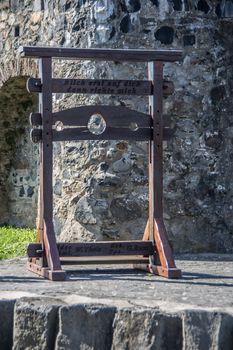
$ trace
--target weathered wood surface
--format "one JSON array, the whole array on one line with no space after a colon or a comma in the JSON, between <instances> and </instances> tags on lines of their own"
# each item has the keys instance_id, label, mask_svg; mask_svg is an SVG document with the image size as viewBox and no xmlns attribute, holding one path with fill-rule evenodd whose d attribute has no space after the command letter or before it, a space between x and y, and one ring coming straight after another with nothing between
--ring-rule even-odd
<instances>
[{"instance_id":1,"label":"weathered wood surface","mask_svg":"<svg viewBox=\"0 0 233 350\"><path fill-rule=\"evenodd\" d=\"M152 134L153 129L145 128L140 128L134 131L127 128L115 128L107 127L105 131L101 135L96 135L90 132L88 128L72 128L64 129L60 131L52 130L53 142L68 141L94 140L124 140L147 141L152 140L153 135ZM42 140L42 129L32 129L30 135L32 142L37 143ZM173 137L175 130L168 128L163 128L163 141L169 140Z\"/></svg>"},{"instance_id":2,"label":"weathered wood surface","mask_svg":"<svg viewBox=\"0 0 233 350\"><path fill-rule=\"evenodd\" d=\"M102 115L105 120L107 125L113 127L130 127L130 122L136 123L138 127L152 127L152 117L148 114L142 113L125 107L119 106L81 106L83 107L78 107L56 112L52 114L53 120L53 125L57 122L62 122L64 126L87 126L89 119L91 115L96 113ZM29 119L31 127L37 127L42 125L42 117L40 113L31 113ZM171 116L167 115L163 115L163 127L169 127L171 123Z\"/></svg>"},{"instance_id":3,"label":"weathered wood surface","mask_svg":"<svg viewBox=\"0 0 233 350\"><path fill-rule=\"evenodd\" d=\"M34 143L38 143L42 141L42 129L32 129L30 132L30 140Z\"/></svg>"},{"instance_id":4,"label":"weathered wood surface","mask_svg":"<svg viewBox=\"0 0 233 350\"><path fill-rule=\"evenodd\" d=\"M151 138L151 129L147 128L140 128L137 130L133 131L127 128L118 128L106 127L105 131L102 134L98 135L91 133L88 128L74 128L66 129L59 131L53 130L53 141L64 141L95 140L125 140L146 141Z\"/></svg>"},{"instance_id":5,"label":"weathered wood surface","mask_svg":"<svg viewBox=\"0 0 233 350\"><path fill-rule=\"evenodd\" d=\"M41 113L37 112L32 112L34 113L30 113L29 118L29 122L32 127L34 127L41 126L42 124L42 120Z\"/></svg>"},{"instance_id":6,"label":"weathered wood surface","mask_svg":"<svg viewBox=\"0 0 233 350\"><path fill-rule=\"evenodd\" d=\"M61 270L63 269L56 270L52 270L47 267L43 267L34 262L30 261L32 259L28 259L30 260L27 263L27 269L40 276L44 278L46 278L53 281L62 281L66 279L66 271Z\"/></svg>"},{"instance_id":7,"label":"weathered wood surface","mask_svg":"<svg viewBox=\"0 0 233 350\"><path fill-rule=\"evenodd\" d=\"M75 48L59 48L47 47L25 46L21 46L18 50L20 54L24 57L44 57L65 58L70 59L74 58L79 59L88 59L108 61L128 61L143 62L156 61L173 62L182 60L183 56L182 50L151 50L129 49L126 50L122 49L105 49L95 48L87 49L83 48L79 49Z\"/></svg>"},{"instance_id":8,"label":"weathered wood surface","mask_svg":"<svg viewBox=\"0 0 233 350\"><path fill-rule=\"evenodd\" d=\"M39 102L40 112L43 116L43 129L42 130L43 140L40 151L40 183L42 199L41 216L41 221L43 225L43 247L45 251L44 258L46 258L48 266L51 271L56 270L60 270L61 274L65 274L61 270L61 266L58 252L56 244L56 240L53 223L53 156L52 133L52 95L51 90L52 68L52 62L51 58L42 58L39 62L39 73L43 83L42 91Z\"/></svg>"},{"instance_id":9,"label":"weathered wood surface","mask_svg":"<svg viewBox=\"0 0 233 350\"><path fill-rule=\"evenodd\" d=\"M99 94L122 95L137 95L141 96L146 95L153 95L153 86L151 81L141 80L119 80L95 79L52 79L52 93L68 93L91 94ZM40 79L36 78L29 78L27 81L27 88L28 92L41 92L42 88L42 84ZM163 80L163 96L168 96L174 93L174 86L173 82L167 80Z\"/></svg>"},{"instance_id":10,"label":"weathered wood surface","mask_svg":"<svg viewBox=\"0 0 233 350\"><path fill-rule=\"evenodd\" d=\"M174 279L178 279L182 277L182 273L180 269L176 268L169 267L169 268L158 265L149 265L145 263L137 263L139 262L135 263L134 262L133 266L135 269L142 270L167 278Z\"/></svg>"},{"instance_id":11,"label":"weathered wood surface","mask_svg":"<svg viewBox=\"0 0 233 350\"><path fill-rule=\"evenodd\" d=\"M110 256L104 257L86 257L72 258L66 257L60 258L61 264L64 265L90 265L95 264L93 265L100 264L149 264L149 258L147 257L136 255L138 256L114 256L108 257Z\"/></svg>"},{"instance_id":12,"label":"weathered wood surface","mask_svg":"<svg viewBox=\"0 0 233 350\"><path fill-rule=\"evenodd\" d=\"M58 252L60 257L69 257L100 256L125 255L143 255L148 256L153 253L154 249L151 241L101 241L102 242L66 243L57 243ZM39 257L43 254L41 254L42 245L39 243L30 243L27 248L27 253L29 257Z\"/></svg>"},{"instance_id":13,"label":"weathered wood surface","mask_svg":"<svg viewBox=\"0 0 233 350\"><path fill-rule=\"evenodd\" d=\"M87 126L88 122L90 118L93 114L100 114L104 118L106 123L108 127L130 127L130 123L132 122L136 123L138 127L147 128L152 127L152 119L150 115L127 108L128 107L118 106L93 105L95 106L83 106L69 109L53 113L53 123L60 121L65 125L74 126Z\"/></svg>"},{"instance_id":14,"label":"weathered wood surface","mask_svg":"<svg viewBox=\"0 0 233 350\"><path fill-rule=\"evenodd\" d=\"M163 125L162 96L163 70L163 66L162 62L150 62L148 65L148 78L154 82L154 87L153 96L149 96L149 104L151 113L153 120L153 140L151 143L149 169L149 237L153 242L156 248L161 266L149 267L151 272L158 274L165 277L176 278L181 276L181 271L176 268L172 250L169 242L168 237L164 223L163 214L163 134L164 130ZM154 265L152 256L152 265Z\"/></svg>"}]
</instances>

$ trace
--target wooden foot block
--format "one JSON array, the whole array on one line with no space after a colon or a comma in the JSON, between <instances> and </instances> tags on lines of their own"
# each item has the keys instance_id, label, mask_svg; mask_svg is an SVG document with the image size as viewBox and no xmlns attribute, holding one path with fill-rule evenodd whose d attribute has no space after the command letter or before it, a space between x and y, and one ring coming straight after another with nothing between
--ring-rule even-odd
<instances>
[{"instance_id":1,"label":"wooden foot block","mask_svg":"<svg viewBox=\"0 0 233 350\"><path fill-rule=\"evenodd\" d=\"M48 270L48 276L47 278L53 281L62 281L66 279L66 272L62 270L59 270L55 271L57 270L51 271L53 270Z\"/></svg>"},{"instance_id":2,"label":"wooden foot block","mask_svg":"<svg viewBox=\"0 0 233 350\"><path fill-rule=\"evenodd\" d=\"M165 268L161 266L151 265L150 267L154 274L171 279L177 279L182 277L182 273L180 269L174 268Z\"/></svg>"},{"instance_id":3,"label":"wooden foot block","mask_svg":"<svg viewBox=\"0 0 233 350\"><path fill-rule=\"evenodd\" d=\"M135 264L132 266L136 269L138 269L146 271L154 274L163 277L171 279L177 279L182 277L182 272L180 269L176 268L165 268L161 266L156 265L144 264Z\"/></svg>"},{"instance_id":4,"label":"wooden foot block","mask_svg":"<svg viewBox=\"0 0 233 350\"><path fill-rule=\"evenodd\" d=\"M42 267L39 265L35 263L29 261L27 264L27 269L47 279L54 281L61 281L65 280L66 276L66 272L62 270L53 270L53 271L47 267Z\"/></svg>"}]
</instances>

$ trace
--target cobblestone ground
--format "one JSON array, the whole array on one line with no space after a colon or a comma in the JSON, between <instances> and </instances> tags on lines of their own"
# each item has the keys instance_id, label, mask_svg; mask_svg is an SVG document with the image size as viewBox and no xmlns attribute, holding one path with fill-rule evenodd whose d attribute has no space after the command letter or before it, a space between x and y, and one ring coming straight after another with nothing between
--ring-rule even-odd
<instances>
[{"instance_id":1,"label":"cobblestone ground","mask_svg":"<svg viewBox=\"0 0 233 350\"><path fill-rule=\"evenodd\" d=\"M119 303L122 305L133 305L164 308L173 310L186 307L227 309L233 311L233 255L217 255L210 254L206 255L185 255L177 257L177 266L183 270L183 278L179 280L169 280L132 269L130 265L118 266L83 266L69 267L68 277L66 282L52 282L39 277L26 270L26 258L0 261L0 299L38 295L58 298L63 301L69 303L84 302L101 302L111 304Z\"/></svg>"}]
</instances>

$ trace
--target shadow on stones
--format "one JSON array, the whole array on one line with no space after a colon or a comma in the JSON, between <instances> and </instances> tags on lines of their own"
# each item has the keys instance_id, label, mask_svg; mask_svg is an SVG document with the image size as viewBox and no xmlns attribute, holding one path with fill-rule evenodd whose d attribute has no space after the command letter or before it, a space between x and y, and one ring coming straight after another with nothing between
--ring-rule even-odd
<instances>
[{"instance_id":1,"label":"shadow on stones","mask_svg":"<svg viewBox=\"0 0 233 350\"><path fill-rule=\"evenodd\" d=\"M38 277L29 277L15 276L11 276L5 275L7 276L0 276L0 282L7 283L11 282L12 283L16 282L18 283L23 282L21 283L34 282L40 282L44 280Z\"/></svg>"},{"instance_id":2,"label":"shadow on stones","mask_svg":"<svg viewBox=\"0 0 233 350\"><path fill-rule=\"evenodd\" d=\"M167 279L155 276L145 272L139 272L133 269L86 269L82 271L78 270L73 270L69 269L71 270L66 270L67 274L67 279L63 283L71 282L86 281L131 281L140 282L144 283L147 282L153 283L174 284L179 285L177 284L195 285L215 287L233 287L233 283L228 283L227 280L233 280L233 275L231 276L211 274L206 273L188 272L183 271L183 275L181 279ZM28 283L47 282L49 281L40 277L20 276L11 276L7 275L5 276L0 276L0 283ZM218 280L226 280L226 283L222 282L218 282Z\"/></svg>"},{"instance_id":3,"label":"shadow on stones","mask_svg":"<svg viewBox=\"0 0 233 350\"><path fill-rule=\"evenodd\" d=\"M220 261L218 262L230 261L228 262L233 261L233 254L221 254L219 255L211 253L208 253L204 254L195 254L197 255L192 254L188 254L176 255L176 261L196 261L201 262L199 261L209 262Z\"/></svg>"},{"instance_id":4,"label":"shadow on stones","mask_svg":"<svg viewBox=\"0 0 233 350\"><path fill-rule=\"evenodd\" d=\"M165 279L146 273L139 273L132 269L102 270L98 270L90 269L85 271L71 270L67 270L68 276L67 281L71 282L83 280L106 280L127 281L148 282L161 283L184 284L203 285L207 286L220 287L233 287L233 283L224 283L203 281L201 282L196 282L194 281L200 279L205 280L220 280L232 280L233 276L216 275L212 274L183 272L183 275L181 279L175 279L173 280L169 279ZM135 278L132 276L136 276Z\"/></svg>"}]
</instances>

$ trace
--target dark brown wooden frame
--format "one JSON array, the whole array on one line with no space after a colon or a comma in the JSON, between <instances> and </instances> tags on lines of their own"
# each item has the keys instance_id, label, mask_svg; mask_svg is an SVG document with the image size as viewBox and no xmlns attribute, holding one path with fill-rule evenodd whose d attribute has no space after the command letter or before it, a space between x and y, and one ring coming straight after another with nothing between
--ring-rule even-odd
<instances>
[{"instance_id":1,"label":"dark brown wooden frame","mask_svg":"<svg viewBox=\"0 0 233 350\"><path fill-rule=\"evenodd\" d=\"M162 102L163 96L173 93L174 87L173 83L163 79L163 63L168 62L174 62L182 59L182 52L178 50L119 50L30 47L21 47L19 51L23 57L33 57L39 58L39 78L29 78L27 85L29 92L39 92L39 113L31 113L30 120L32 127L31 135L33 142L40 142L40 184L36 243L28 245L28 269L50 280L65 280L66 272L61 269L61 264L124 263L133 263L135 268L140 268L167 278L181 278L181 270L176 267L163 219L163 141L169 138L173 131L168 127L169 117L162 115ZM142 241L134 241L82 243L57 243L54 231L53 220L53 142L67 140L89 140L122 139L149 141L149 218L144 233ZM52 79L52 58L123 61L148 62L148 81L126 80ZM53 92L143 95L149 95L149 114L133 111L124 107L104 106L84 106L53 113L52 108L52 96ZM107 122L107 127L102 135L93 135L87 128L88 120L93 113L101 113ZM61 131L56 130L55 125L56 121L60 121L69 127ZM131 130L129 126L133 122L137 123L137 130ZM99 86L98 90L92 86ZM78 112L79 118L75 118Z\"/></svg>"}]
</instances>

